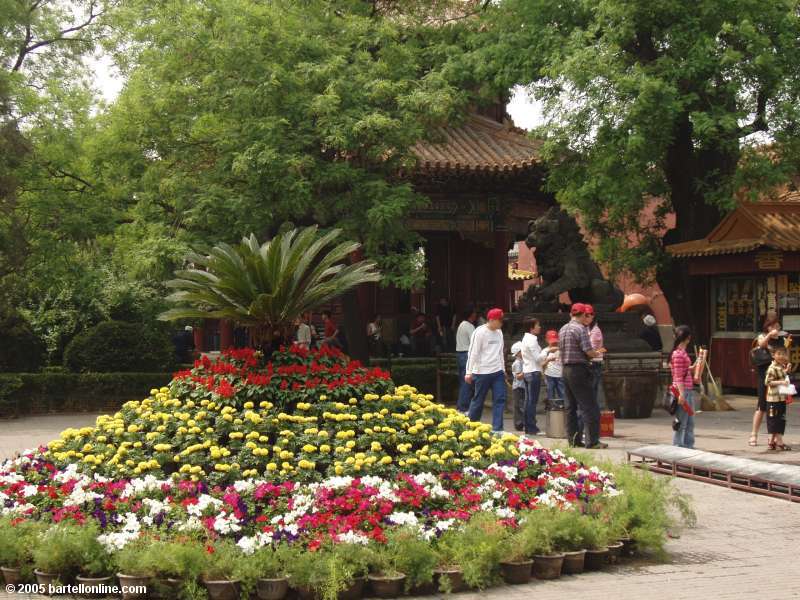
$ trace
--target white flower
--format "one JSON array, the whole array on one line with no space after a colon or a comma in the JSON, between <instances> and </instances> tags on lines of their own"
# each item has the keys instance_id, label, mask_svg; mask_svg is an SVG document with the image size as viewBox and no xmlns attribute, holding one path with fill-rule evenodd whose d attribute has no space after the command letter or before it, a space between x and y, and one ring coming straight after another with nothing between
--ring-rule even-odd
<instances>
[{"instance_id":1,"label":"white flower","mask_svg":"<svg viewBox=\"0 0 800 600\"><path fill-rule=\"evenodd\" d=\"M412 512L405 512L396 511L387 516L390 522L396 525L407 525L414 526L418 524L418 519L416 515Z\"/></svg>"},{"instance_id":2,"label":"white flower","mask_svg":"<svg viewBox=\"0 0 800 600\"><path fill-rule=\"evenodd\" d=\"M259 545L258 540L254 537L244 536L237 542L237 546L241 549L244 554L249 555L253 554Z\"/></svg>"},{"instance_id":3,"label":"white flower","mask_svg":"<svg viewBox=\"0 0 800 600\"><path fill-rule=\"evenodd\" d=\"M252 491L255 487L255 482L252 480L237 480L233 485L236 492L241 493L246 493Z\"/></svg>"},{"instance_id":4,"label":"white flower","mask_svg":"<svg viewBox=\"0 0 800 600\"><path fill-rule=\"evenodd\" d=\"M241 527L238 523L238 519L233 515L229 515L222 511L215 519L213 525L214 530L215 530L222 534L228 534L237 532L241 530Z\"/></svg>"},{"instance_id":5,"label":"white flower","mask_svg":"<svg viewBox=\"0 0 800 600\"><path fill-rule=\"evenodd\" d=\"M369 543L369 538L363 534L352 531L350 531L340 534L336 538L338 542L343 543L366 545L370 544Z\"/></svg>"},{"instance_id":6,"label":"white flower","mask_svg":"<svg viewBox=\"0 0 800 600\"><path fill-rule=\"evenodd\" d=\"M24 497L30 497L35 495L38 494L38 490L37 486L33 485L26 485L23 489L23 493Z\"/></svg>"}]
</instances>

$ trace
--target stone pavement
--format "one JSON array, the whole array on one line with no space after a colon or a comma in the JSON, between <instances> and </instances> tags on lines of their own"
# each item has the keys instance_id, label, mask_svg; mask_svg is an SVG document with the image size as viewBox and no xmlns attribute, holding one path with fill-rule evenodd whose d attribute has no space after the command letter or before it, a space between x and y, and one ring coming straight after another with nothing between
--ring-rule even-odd
<instances>
[{"instance_id":1,"label":"stone pavement","mask_svg":"<svg viewBox=\"0 0 800 600\"><path fill-rule=\"evenodd\" d=\"M737 491L679 478L673 485L691 495L698 518L697 528L680 531L680 537L668 542L668 562L659 563L638 559L601 572L564 577L556 581L536 582L522 586L504 586L481 592L468 592L454 596L459 600L513 600L534 597L538 600L609 598L621 600L696 600L700 598L727 600L760 597L776 599L800 598L800 594L791 574L791 563L800 529L800 504ZM740 410L733 412L699 414L697 420L697 444L701 449L754 458L800 464L800 451L770 454L763 445L749 449L747 442L754 398L728 398L729 402ZM92 424L96 415L47 416L0 422L0 457L53 439L61 429ZM624 460L625 450L646 443L669 443L671 438L670 417L657 409L651 419L615 421L616 437L608 440L610 449L596 452L599 457ZM792 405L786 437L789 444L800 437L799 405ZM13 595L0 591L0 600L43 600L43 597L20 594ZM564 441L541 438L544 445L557 445Z\"/></svg>"}]
</instances>

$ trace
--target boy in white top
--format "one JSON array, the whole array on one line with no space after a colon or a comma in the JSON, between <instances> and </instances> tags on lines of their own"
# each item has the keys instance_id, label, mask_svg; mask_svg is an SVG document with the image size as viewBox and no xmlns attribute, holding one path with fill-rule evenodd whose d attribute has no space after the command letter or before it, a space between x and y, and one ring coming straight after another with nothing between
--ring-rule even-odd
<instances>
[{"instance_id":1,"label":"boy in white top","mask_svg":"<svg viewBox=\"0 0 800 600\"><path fill-rule=\"evenodd\" d=\"M548 402L552 402L556 398L564 400L563 366L561 362L558 344L558 332L552 329L546 333L546 340L549 345L543 349L541 354L540 359L544 372Z\"/></svg>"},{"instance_id":2,"label":"boy in white top","mask_svg":"<svg viewBox=\"0 0 800 600\"><path fill-rule=\"evenodd\" d=\"M536 410L541 387L542 375L540 361L541 349L537 337L541 332L541 326L537 318L527 318L523 323L524 335L522 341L522 352L524 380L526 385L526 401L524 421L524 429L526 434L533 435L540 433L536 420Z\"/></svg>"},{"instance_id":3,"label":"boy in white top","mask_svg":"<svg viewBox=\"0 0 800 600\"><path fill-rule=\"evenodd\" d=\"M504 344L502 328L504 314L500 308L494 308L487 312L488 321L473 332L468 355L465 378L466 383L475 385L475 387L468 414L470 420L480 422L486 393L491 389L493 401L492 412L492 425L494 433L501 433L503 429L503 414L506 398L506 378L504 356Z\"/></svg>"},{"instance_id":4,"label":"boy in white top","mask_svg":"<svg viewBox=\"0 0 800 600\"><path fill-rule=\"evenodd\" d=\"M456 355L459 372L459 393L457 403L457 410L464 415L468 414L470 402L474 392L474 386L465 382L466 369L469 349L472 336L475 330L474 324L477 319L477 313L475 309L470 307L465 311L463 319L457 328L456 337Z\"/></svg>"},{"instance_id":5,"label":"boy in white top","mask_svg":"<svg viewBox=\"0 0 800 600\"><path fill-rule=\"evenodd\" d=\"M524 416L526 396L526 388L523 373L522 344L518 341L512 345L511 351L511 355L514 359L511 367L512 379L512 395L514 422L515 429L521 432L524 428Z\"/></svg>"}]
</instances>

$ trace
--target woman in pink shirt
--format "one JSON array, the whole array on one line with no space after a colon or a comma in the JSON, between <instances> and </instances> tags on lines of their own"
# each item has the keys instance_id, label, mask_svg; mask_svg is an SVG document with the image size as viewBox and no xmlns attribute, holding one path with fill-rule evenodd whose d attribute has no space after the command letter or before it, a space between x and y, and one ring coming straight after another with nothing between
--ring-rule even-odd
<instances>
[{"instance_id":1,"label":"woman in pink shirt","mask_svg":"<svg viewBox=\"0 0 800 600\"><path fill-rule=\"evenodd\" d=\"M691 341L692 336L689 326L682 325L676 328L674 345L670 358L670 363L672 375L672 382L679 392L678 407L675 415L673 445L688 448L694 448L694 429L693 366L686 350Z\"/></svg>"}]
</instances>

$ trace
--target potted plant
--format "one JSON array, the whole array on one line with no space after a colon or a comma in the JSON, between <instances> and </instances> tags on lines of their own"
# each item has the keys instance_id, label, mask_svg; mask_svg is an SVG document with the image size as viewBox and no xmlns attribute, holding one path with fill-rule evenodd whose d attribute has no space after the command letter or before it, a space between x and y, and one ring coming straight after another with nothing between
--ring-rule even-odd
<instances>
[{"instance_id":1,"label":"potted plant","mask_svg":"<svg viewBox=\"0 0 800 600\"><path fill-rule=\"evenodd\" d=\"M505 582L512 585L528 583L531 580L533 560L526 555L526 549L521 540L519 531L509 532L505 537L501 546L501 551L500 572Z\"/></svg>"},{"instance_id":2,"label":"potted plant","mask_svg":"<svg viewBox=\"0 0 800 600\"><path fill-rule=\"evenodd\" d=\"M372 562L368 580L373 595L380 598L394 598L400 596L404 590L406 575L398 569L397 547L386 544L374 548Z\"/></svg>"},{"instance_id":3,"label":"potted plant","mask_svg":"<svg viewBox=\"0 0 800 600\"><path fill-rule=\"evenodd\" d=\"M241 594L241 582L237 577L237 570L239 562L243 560L243 555L240 549L232 542L228 540L220 540L208 546L208 555L201 573L201 578L211 600L238 600Z\"/></svg>"},{"instance_id":4,"label":"potted plant","mask_svg":"<svg viewBox=\"0 0 800 600\"><path fill-rule=\"evenodd\" d=\"M459 543L459 537L458 532L451 530L440 537L436 546L436 567L434 570L434 583L437 589L444 593L450 593L462 591L466 588L463 571L458 562L458 558L456 550Z\"/></svg>"},{"instance_id":5,"label":"potted plant","mask_svg":"<svg viewBox=\"0 0 800 600\"><path fill-rule=\"evenodd\" d=\"M586 551L584 562L584 569L588 571L601 569L607 563L609 534L606 524L600 518L589 515L582 516L584 522L581 531L581 542Z\"/></svg>"},{"instance_id":6,"label":"potted plant","mask_svg":"<svg viewBox=\"0 0 800 600\"><path fill-rule=\"evenodd\" d=\"M99 529L96 525L79 527L74 533L76 537L74 541L78 544L80 550L79 573L75 582L93 590L84 592L84 597L95 598L103 598L107 596L107 588L111 586L112 581L113 565L112 557L108 551L98 540Z\"/></svg>"},{"instance_id":7,"label":"potted plant","mask_svg":"<svg viewBox=\"0 0 800 600\"><path fill-rule=\"evenodd\" d=\"M7 585L16 585L30 581L33 576L32 565L32 550L35 540L43 532L43 526L38 522L24 520L17 523L9 517L0 518L0 569Z\"/></svg>"},{"instance_id":8,"label":"potted plant","mask_svg":"<svg viewBox=\"0 0 800 600\"><path fill-rule=\"evenodd\" d=\"M32 553L34 568L34 572L38 584L43 585L46 589L50 586L71 582L80 569L82 559L83 527L73 522L66 521L51 526L40 534L34 542Z\"/></svg>"},{"instance_id":9,"label":"potted plant","mask_svg":"<svg viewBox=\"0 0 800 600\"><path fill-rule=\"evenodd\" d=\"M520 518L521 526L519 535L526 554L533 557L533 575L539 579L554 579L560 577L564 558L564 554L556 551L554 543L554 521L559 518L560 509L551 509L541 508L529 512Z\"/></svg>"},{"instance_id":10,"label":"potted plant","mask_svg":"<svg viewBox=\"0 0 800 600\"><path fill-rule=\"evenodd\" d=\"M564 559L561 570L562 574L579 574L583 572L586 552L583 540L583 529L587 524L588 517L576 511L562 511L554 525L553 542L555 549L564 553Z\"/></svg>"},{"instance_id":11,"label":"potted plant","mask_svg":"<svg viewBox=\"0 0 800 600\"><path fill-rule=\"evenodd\" d=\"M186 537L180 537L171 540L155 541L148 546L147 551L150 563L153 567L153 575L151 597L170 599L180 596L187 600L205 598L205 589L197 582L205 564L207 553L204 544L196 540Z\"/></svg>"},{"instance_id":12,"label":"potted plant","mask_svg":"<svg viewBox=\"0 0 800 600\"><path fill-rule=\"evenodd\" d=\"M417 531L405 527L388 531L387 537L387 545L394 557L396 570L405 574L404 588L406 592L412 595L423 595L435 593L436 589L434 582L434 571L437 566L437 553L431 544L420 537Z\"/></svg>"},{"instance_id":13,"label":"potted plant","mask_svg":"<svg viewBox=\"0 0 800 600\"><path fill-rule=\"evenodd\" d=\"M251 562L256 574L255 589L258 600L281 600L286 596L289 586L289 580L287 574L287 568L292 562L295 552L286 544L279 544L274 547L267 547L257 550L252 557ZM243 581L248 578L240 573L240 577Z\"/></svg>"},{"instance_id":14,"label":"potted plant","mask_svg":"<svg viewBox=\"0 0 800 600\"><path fill-rule=\"evenodd\" d=\"M131 600L147 597L147 592L135 592L132 588L139 587L144 590L150 587L156 571L153 559L154 555L150 546L155 542L147 538L140 538L126 544L123 548L114 554L114 564L116 568L120 586L126 590L122 594L123 600Z\"/></svg>"},{"instance_id":15,"label":"potted plant","mask_svg":"<svg viewBox=\"0 0 800 600\"><path fill-rule=\"evenodd\" d=\"M307 551L298 553L290 568L290 584L298 593L302 600L357 600L362 595L369 564L369 552L358 544L338 544L326 543L314 552Z\"/></svg>"}]
</instances>

